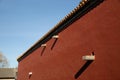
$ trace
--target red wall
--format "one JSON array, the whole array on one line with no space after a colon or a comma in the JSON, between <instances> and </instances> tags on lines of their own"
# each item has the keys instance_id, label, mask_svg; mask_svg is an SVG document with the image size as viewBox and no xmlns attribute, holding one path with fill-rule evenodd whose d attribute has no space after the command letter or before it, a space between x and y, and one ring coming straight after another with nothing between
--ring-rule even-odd
<instances>
[{"instance_id":1,"label":"red wall","mask_svg":"<svg viewBox=\"0 0 120 80\"><path fill-rule=\"evenodd\" d=\"M52 50L51 49L52 46L55 40L54 39L50 39L46 44L47 44L47 46L44 51L42 56L41 56L43 48L44 47L41 47L36 50L31 54L19 62L18 75L18 80L76 80L74 79L83 80L120 80L119 72L120 72L120 21L120 0L105 0L105 1L78 20L76 21L63 31L59 33L59 38L54 46ZM91 62L87 62L83 60L82 61L82 56L92 54L90 53L94 51L95 55L95 61ZM33 73L31 77L28 76L29 71Z\"/></svg>"}]
</instances>

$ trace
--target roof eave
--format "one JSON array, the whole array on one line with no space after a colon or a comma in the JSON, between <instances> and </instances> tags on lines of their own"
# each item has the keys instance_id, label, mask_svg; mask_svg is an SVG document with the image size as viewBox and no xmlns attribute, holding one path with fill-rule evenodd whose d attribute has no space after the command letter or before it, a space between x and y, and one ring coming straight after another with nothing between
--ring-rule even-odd
<instances>
[{"instance_id":1,"label":"roof eave","mask_svg":"<svg viewBox=\"0 0 120 80\"><path fill-rule=\"evenodd\" d=\"M39 40L32 46L24 53L16 59L18 60L16 61L20 62L24 57L28 55L34 50L37 48L42 44L49 40L53 35L53 34L57 34L59 31L66 27L70 24L76 20L81 17L88 12L99 4L105 0L82 0L79 5L66 16L56 25L53 27L55 28L53 28ZM38 46L38 47L35 48L35 46ZM58 32L56 32L57 29ZM58 30L59 28L60 30ZM39 46L38 45L39 43Z\"/></svg>"}]
</instances>

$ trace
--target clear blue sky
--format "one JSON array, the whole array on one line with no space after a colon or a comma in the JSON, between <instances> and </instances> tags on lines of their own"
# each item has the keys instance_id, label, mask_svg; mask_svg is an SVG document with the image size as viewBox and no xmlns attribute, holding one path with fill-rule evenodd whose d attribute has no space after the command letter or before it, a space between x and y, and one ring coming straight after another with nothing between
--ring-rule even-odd
<instances>
[{"instance_id":1,"label":"clear blue sky","mask_svg":"<svg viewBox=\"0 0 120 80\"><path fill-rule=\"evenodd\" d=\"M19 56L23 53L30 47L39 39L59 22L59 21L79 4L80 0L0 0L0 52L1 52L8 58L10 65L10 67L17 67L18 64L16 60L18 56Z\"/></svg>"}]
</instances>

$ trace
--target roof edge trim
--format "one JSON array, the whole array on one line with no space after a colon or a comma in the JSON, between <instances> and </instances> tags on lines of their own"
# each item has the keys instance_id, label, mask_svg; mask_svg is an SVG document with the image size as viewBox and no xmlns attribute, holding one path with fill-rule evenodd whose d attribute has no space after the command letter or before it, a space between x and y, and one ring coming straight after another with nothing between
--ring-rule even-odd
<instances>
[{"instance_id":1,"label":"roof edge trim","mask_svg":"<svg viewBox=\"0 0 120 80\"><path fill-rule=\"evenodd\" d=\"M67 15L57 24L46 34L32 46L24 53L20 56L17 58L18 63L19 62L35 50L39 47L50 39L51 39L53 35L57 34L62 30L66 28L67 26L73 22L87 13L98 5L105 0L82 0L78 6Z\"/></svg>"}]
</instances>

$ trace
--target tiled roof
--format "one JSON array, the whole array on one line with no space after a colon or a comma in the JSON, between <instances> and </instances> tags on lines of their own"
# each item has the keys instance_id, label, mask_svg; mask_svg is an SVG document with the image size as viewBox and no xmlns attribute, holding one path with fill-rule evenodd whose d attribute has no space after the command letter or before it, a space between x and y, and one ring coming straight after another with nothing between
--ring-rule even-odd
<instances>
[{"instance_id":1,"label":"tiled roof","mask_svg":"<svg viewBox=\"0 0 120 80\"><path fill-rule=\"evenodd\" d=\"M16 68L0 68L0 79L15 79L17 70Z\"/></svg>"},{"instance_id":2,"label":"tiled roof","mask_svg":"<svg viewBox=\"0 0 120 80\"><path fill-rule=\"evenodd\" d=\"M23 59L24 57L29 55L32 51L36 49L35 46L38 46L36 45L43 42L41 41L45 42L46 41L42 41L49 36L50 36L50 34L56 30L59 31L57 29L63 26L64 24L66 27L66 24L74 22L70 19L73 19L75 16L75 19L77 14L78 14L80 18L82 16L95 7L100 3L105 0L82 0L79 5L75 8L67 15L57 24L52 28L54 29L52 29L45 35L39 40L31 47L24 53L20 56L19 56L17 60L19 61Z\"/></svg>"}]
</instances>

